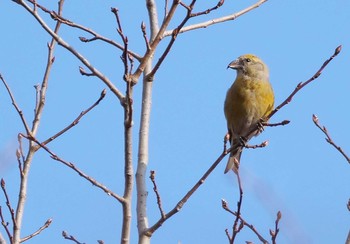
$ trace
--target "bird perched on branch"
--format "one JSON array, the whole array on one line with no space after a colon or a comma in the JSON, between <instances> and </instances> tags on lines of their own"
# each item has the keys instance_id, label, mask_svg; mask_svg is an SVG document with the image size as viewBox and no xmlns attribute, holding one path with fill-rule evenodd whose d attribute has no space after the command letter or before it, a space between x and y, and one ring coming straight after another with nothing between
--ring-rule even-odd
<instances>
[{"instance_id":1,"label":"bird perched on branch","mask_svg":"<svg viewBox=\"0 0 350 244\"><path fill-rule=\"evenodd\" d=\"M269 71L267 66L261 59L254 55L250 54L246 54L238 58L230 63L227 68L235 69L237 72L237 76L234 82L227 92L227 93L224 105L224 111L227 122L228 132L232 149L225 171L226 174L231 169L237 174L239 164L242 150L246 142L259 133L259 130L255 133L249 133L273 110L274 104L274 95L273 90L269 81Z\"/></svg>"}]
</instances>

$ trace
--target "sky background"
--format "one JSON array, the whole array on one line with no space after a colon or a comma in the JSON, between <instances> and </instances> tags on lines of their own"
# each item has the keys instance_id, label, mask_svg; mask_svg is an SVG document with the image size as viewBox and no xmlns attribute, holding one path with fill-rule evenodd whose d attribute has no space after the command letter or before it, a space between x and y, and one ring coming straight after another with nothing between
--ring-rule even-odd
<instances>
[{"instance_id":1,"label":"sky background","mask_svg":"<svg viewBox=\"0 0 350 244\"><path fill-rule=\"evenodd\" d=\"M197 181L221 153L226 126L223 109L225 95L236 75L234 71L226 69L228 63L244 53L254 53L263 59L270 68L270 79L275 92L276 104L280 104L293 90L297 84L310 78L339 44L343 45L342 52L330 63L321 76L295 96L293 101L276 114L270 122L279 122L287 118L291 123L285 127L267 128L259 137L252 139L251 144L256 144L268 139L269 145L265 149L245 150L242 157L241 175L244 192L242 216L270 241L269 229L274 227L277 210L283 212L277 243L344 243L350 227L350 214L346 207L350 194L350 166L342 156L324 140L324 136L312 122L312 114L317 114L321 123L327 127L335 142L350 155L349 132L349 93L350 37L349 24L350 2L345 0L324 1L310 0L278 1L270 0L258 8L236 20L179 35L174 46L156 75L154 83L150 136L149 170L155 170L164 209L168 212ZM108 243L120 243L121 210L119 203L80 177L70 169L53 160L42 150L35 155L31 169L22 236L30 235L50 218L54 220L50 227L26 243L68 243L60 236L63 229L83 242L94 243L100 239ZM78 167L120 195L123 191L123 113L118 100L109 90L106 98L75 127L49 145L50 149L65 160L73 162ZM35 85L40 83L44 72L47 52L46 45L51 39L31 15L13 1L5 0L0 2L0 72L7 81L27 119L31 124L35 102ZM221 199L225 199L234 211L239 196L237 182L233 173L223 174L226 162L226 157L178 214L169 219L152 237L152 243L228 243L224 229L231 229L235 217L222 210ZM56 58L49 83L46 105L37 138L43 141L70 123L97 99L105 86L95 77L81 77L78 68L82 63L59 46L54 54ZM111 7L119 8L124 33L128 36L130 49L142 55L146 50L140 27L142 20L149 26L144 1L65 1L64 17L93 29L109 38L120 41ZM13 206L17 200L19 175L15 154L18 133L25 131L4 87L0 84L0 177L4 178ZM78 36L91 37L80 31L62 25L61 36L111 79L120 90L124 91L123 68L120 58L121 52L103 42L80 43ZM221 8L209 15L191 19L188 25L237 12L255 1L227 1ZM135 85L134 104L134 162L137 160L137 144L142 84ZM160 218L155 196L149 179L148 214L151 225ZM259 244L258 239L247 227L237 237L237 244L249 240ZM185 12L180 6L170 28L176 27ZM215 1L198 2L196 10L200 11L216 4ZM137 243L136 221L132 222L131 243ZM50 9L57 9L56 1L38 1ZM10 221L2 193L0 203L6 218ZM157 60L169 38L160 45L155 58ZM159 13L163 15L164 1L157 1ZM42 14L53 28L53 20ZM134 193L133 213L136 218ZM4 228L0 231L5 236Z\"/></svg>"}]
</instances>

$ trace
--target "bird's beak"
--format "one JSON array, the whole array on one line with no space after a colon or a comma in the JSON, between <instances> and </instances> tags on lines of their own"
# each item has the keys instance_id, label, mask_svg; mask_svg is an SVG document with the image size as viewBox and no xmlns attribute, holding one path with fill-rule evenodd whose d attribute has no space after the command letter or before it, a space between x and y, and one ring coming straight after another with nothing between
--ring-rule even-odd
<instances>
[{"instance_id":1,"label":"bird's beak","mask_svg":"<svg viewBox=\"0 0 350 244\"><path fill-rule=\"evenodd\" d=\"M227 70L229 68L233 69L237 69L235 70L242 68L242 66L239 60L240 59L238 59L233 61L227 66Z\"/></svg>"}]
</instances>

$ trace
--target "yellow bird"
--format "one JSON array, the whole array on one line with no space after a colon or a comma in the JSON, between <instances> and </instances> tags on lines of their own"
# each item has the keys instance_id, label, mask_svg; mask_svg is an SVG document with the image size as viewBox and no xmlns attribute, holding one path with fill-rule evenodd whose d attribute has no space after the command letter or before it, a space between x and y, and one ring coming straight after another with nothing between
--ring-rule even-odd
<instances>
[{"instance_id":1,"label":"yellow bird","mask_svg":"<svg viewBox=\"0 0 350 244\"><path fill-rule=\"evenodd\" d=\"M254 55L250 54L246 54L231 62L228 67L237 71L237 76L234 82L227 92L227 93L224 105L224 111L227 122L228 132L230 136L230 141L231 145L234 149L231 151L225 171L225 173L232 169L236 174L237 172L244 143L250 140L253 135L247 135L257 123L271 112L274 106L274 95L272 87L269 81L269 71L267 66L261 59Z\"/></svg>"}]
</instances>

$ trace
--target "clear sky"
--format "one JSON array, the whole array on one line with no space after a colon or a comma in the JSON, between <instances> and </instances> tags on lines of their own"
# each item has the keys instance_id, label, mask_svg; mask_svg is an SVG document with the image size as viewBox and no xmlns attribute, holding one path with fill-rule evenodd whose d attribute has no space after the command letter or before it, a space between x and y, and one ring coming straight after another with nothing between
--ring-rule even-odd
<instances>
[{"instance_id":1,"label":"clear sky","mask_svg":"<svg viewBox=\"0 0 350 244\"><path fill-rule=\"evenodd\" d=\"M335 142L350 155L349 130L349 94L350 34L349 30L350 2L345 0L324 1L310 0L276 1L270 0L258 8L234 21L180 35L154 80L153 103L150 133L150 157L149 170L155 170L157 182L165 210L169 211L211 165L221 152L226 125L223 113L223 103L226 91L235 78L235 71L225 69L228 63L242 54L253 53L261 57L270 67L270 77L278 104L288 96L299 82L309 79L341 43L344 47L338 57L330 63L321 76L295 96L293 101L273 116L272 123L287 119L292 122L285 127L267 128L262 135L252 140L251 144L269 140L268 148L247 150L243 152L241 171L244 194L242 216L266 238L270 239L268 229L273 228L277 210L282 212L278 243L344 243L350 227L349 211L345 208L350 195L350 166L341 155L324 140L324 136L312 123L312 114L317 114L321 123L327 127ZM41 150L35 157L31 170L22 234L27 235L36 230L49 218L53 219L52 226L27 243L68 243L60 236L63 229L84 243L95 243L99 238L108 243L120 243L121 207L119 203L80 177L70 169L53 160ZM123 188L123 112L117 99L109 92L101 104L82 119L77 126L49 145L54 152L77 166L119 194ZM0 72L9 84L28 121L32 120L35 101L34 85L41 82L47 54L46 44L50 39L33 17L12 1L4 0L0 2ZM228 243L224 229L231 229L234 218L221 208L221 199L225 199L234 210L238 199L238 187L233 173L224 175L225 158L179 213L164 224L153 236L152 243L158 244L167 243ZM62 48L58 47L50 81L45 110L38 136L39 140L44 140L67 125L82 111L95 101L105 87L97 78L80 76L78 68L81 63ZM110 7L119 8L124 31L129 39L130 49L143 55L145 46L140 28L141 21L149 22L143 1L66 1L64 16L119 42L114 16L110 12ZM7 189L14 205L18 192L18 170L15 155L18 133L24 130L4 87L0 84L0 177L5 179ZM124 91L123 68L120 58L120 51L100 42L81 44L77 37L89 35L63 25L61 34L65 40L75 47ZM227 1L224 6L211 15L189 20L191 24L236 12L250 5L255 1ZM134 157L136 162L141 95L141 84L135 86ZM148 210L150 225L159 219L155 195L149 182ZM237 244L248 240L259 243L255 235L246 227L238 236ZM137 243L136 220L132 225L132 243ZM55 1L41 0L42 4L52 9L56 8ZM185 11L180 11L170 26L175 27ZM4 196L0 193L0 204L6 213ZM163 1L157 1L159 12L163 14ZM198 11L211 5L204 6L198 1ZM46 15L46 19L53 28L52 20Z\"/></svg>"}]
</instances>

